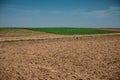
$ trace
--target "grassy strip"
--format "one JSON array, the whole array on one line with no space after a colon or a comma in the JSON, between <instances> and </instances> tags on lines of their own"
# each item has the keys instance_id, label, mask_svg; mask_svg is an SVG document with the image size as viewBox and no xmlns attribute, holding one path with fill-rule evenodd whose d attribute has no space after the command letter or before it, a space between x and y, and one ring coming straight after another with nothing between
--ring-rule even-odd
<instances>
[{"instance_id":1,"label":"grassy strip","mask_svg":"<svg viewBox=\"0 0 120 80\"><path fill-rule=\"evenodd\" d=\"M92 28L25 28L27 29L35 31L37 31L49 33L57 34L68 35L81 34L98 34L111 33L116 32L114 31L104 30L100 30Z\"/></svg>"},{"instance_id":2,"label":"grassy strip","mask_svg":"<svg viewBox=\"0 0 120 80\"><path fill-rule=\"evenodd\" d=\"M5 32L9 31L13 31L14 32L18 30L23 29L35 31L43 32L56 34L67 35L73 35L77 34L75 35L80 34L99 34L112 33L120 33L120 31L113 31L107 30L103 30L92 28L0 28L0 33L1 31L3 32L7 31Z\"/></svg>"}]
</instances>

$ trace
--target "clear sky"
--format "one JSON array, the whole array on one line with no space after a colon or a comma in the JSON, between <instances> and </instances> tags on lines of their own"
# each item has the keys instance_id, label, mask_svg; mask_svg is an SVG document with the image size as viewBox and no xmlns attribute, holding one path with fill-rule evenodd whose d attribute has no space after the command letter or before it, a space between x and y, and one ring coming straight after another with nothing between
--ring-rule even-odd
<instances>
[{"instance_id":1,"label":"clear sky","mask_svg":"<svg viewBox=\"0 0 120 80\"><path fill-rule=\"evenodd\" d=\"M111 27L115 28L116 27L120 28L120 0L0 0L0 27Z\"/></svg>"}]
</instances>

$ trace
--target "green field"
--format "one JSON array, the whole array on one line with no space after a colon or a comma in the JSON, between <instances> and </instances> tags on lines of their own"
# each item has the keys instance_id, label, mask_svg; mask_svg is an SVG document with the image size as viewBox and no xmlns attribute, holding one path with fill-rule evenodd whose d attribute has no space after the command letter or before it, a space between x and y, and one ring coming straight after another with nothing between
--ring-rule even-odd
<instances>
[{"instance_id":1,"label":"green field","mask_svg":"<svg viewBox=\"0 0 120 80\"><path fill-rule=\"evenodd\" d=\"M116 31L103 30L92 28L0 28L0 32L5 32L6 34L7 31L11 31L15 32L21 29L24 30L30 30L38 32L43 32L56 34L67 35L71 35L84 34L99 34L112 33L119 32L117 31Z\"/></svg>"},{"instance_id":2,"label":"green field","mask_svg":"<svg viewBox=\"0 0 120 80\"><path fill-rule=\"evenodd\" d=\"M35 31L38 31L43 32L56 34L69 35L82 34L102 34L109 33L113 33L114 31L105 30L101 30L92 28L25 28L27 29Z\"/></svg>"}]
</instances>

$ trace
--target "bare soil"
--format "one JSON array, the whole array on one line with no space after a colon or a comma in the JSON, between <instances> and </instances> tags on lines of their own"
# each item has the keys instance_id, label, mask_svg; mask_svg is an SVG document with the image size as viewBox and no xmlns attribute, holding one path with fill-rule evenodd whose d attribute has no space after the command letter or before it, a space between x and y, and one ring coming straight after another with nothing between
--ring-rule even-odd
<instances>
[{"instance_id":1,"label":"bare soil","mask_svg":"<svg viewBox=\"0 0 120 80\"><path fill-rule=\"evenodd\" d=\"M0 41L0 80L120 80L120 34L115 34L113 35L102 35L82 36L74 36L57 38L37 39L21 41L8 42L6 41ZM4 38L3 36L2 39Z\"/></svg>"},{"instance_id":2,"label":"bare soil","mask_svg":"<svg viewBox=\"0 0 120 80\"><path fill-rule=\"evenodd\" d=\"M96 28L98 29L105 30L116 31L120 31L120 28Z\"/></svg>"},{"instance_id":3,"label":"bare soil","mask_svg":"<svg viewBox=\"0 0 120 80\"><path fill-rule=\"evenodd\" d=\"M6 30L1 30L0 33L0 41L10 41L23 40L29 40L33 39L31 40L36 39L44 39L49 38L47 39L52 38L63 37L63 35L57 35L43 32L39 32L30 30L20 29L4 29Z\"/></svg>"}]
</instances>

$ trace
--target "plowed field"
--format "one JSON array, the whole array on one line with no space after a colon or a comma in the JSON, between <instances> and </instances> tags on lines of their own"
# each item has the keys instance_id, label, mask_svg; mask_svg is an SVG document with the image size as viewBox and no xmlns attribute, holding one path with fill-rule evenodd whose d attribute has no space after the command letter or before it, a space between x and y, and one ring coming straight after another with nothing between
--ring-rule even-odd
<instances>
[{"instance_id":1,"label":"plowed field","mask_svg":"<svg viewBox=\"0 0 120 80\"><path fill-rule=\"evenodd\" d=\"M0 80L120 80L120 36L119 34L113 35L104 35L100 34L102 35L84 36L65 37L55 38L39 39L20 41L0 41Z\"/></svg>"}]
</instances>

